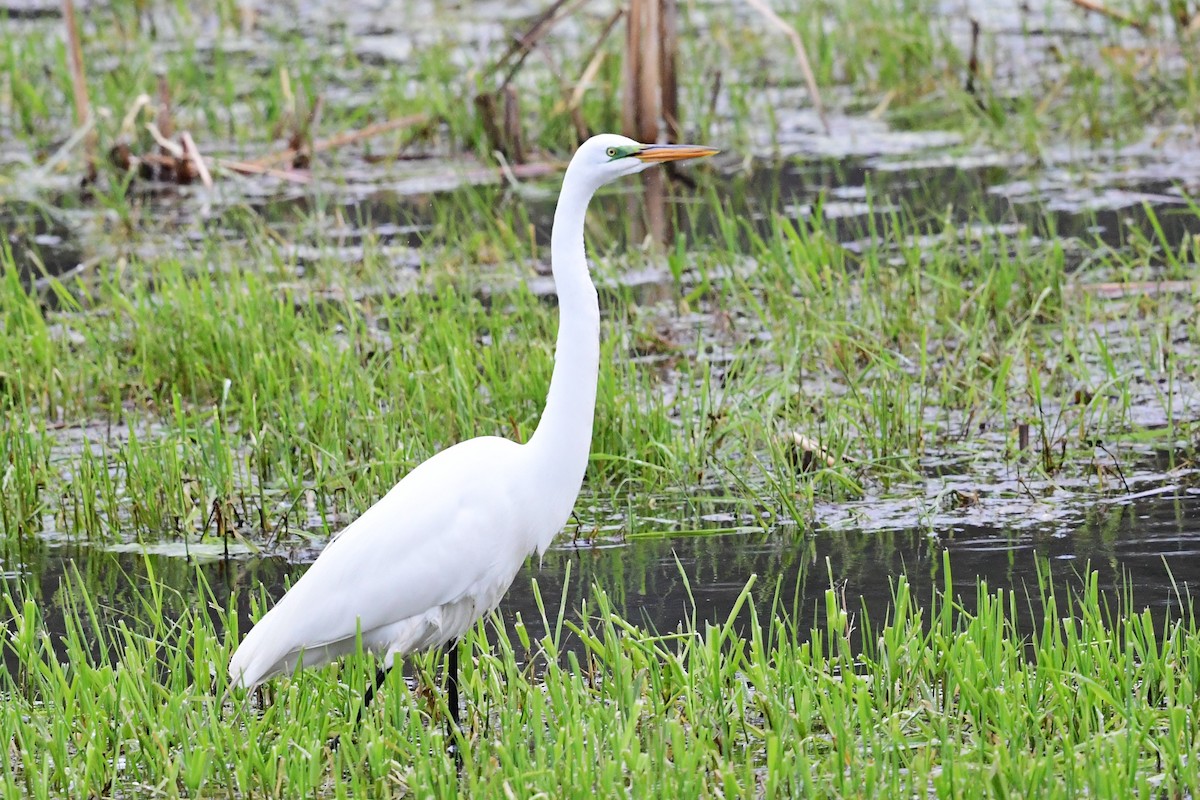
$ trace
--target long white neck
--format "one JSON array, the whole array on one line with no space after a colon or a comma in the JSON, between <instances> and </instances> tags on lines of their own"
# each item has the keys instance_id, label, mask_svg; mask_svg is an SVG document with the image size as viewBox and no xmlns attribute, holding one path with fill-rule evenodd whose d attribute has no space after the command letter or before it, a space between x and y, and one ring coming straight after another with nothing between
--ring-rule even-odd
<instances>
[{"instance_id":1,"label":"long white neck","mask_svg":"<svg viewBox=\"0 0 1200 800\"><path fill-rule=\"evenodd\" d=\"M543 552L568 517L580 490L588 461L592 435L599 362L599 304L587 267L583 240L585 212L595 189L568 167L554 217L551 241L552 268L559 302L559 326L555 354L555 362L544 413L528 444L542 488L553 509L551 522L554 529L539 534L538 551Z\"/></svg>"}]
</instances>

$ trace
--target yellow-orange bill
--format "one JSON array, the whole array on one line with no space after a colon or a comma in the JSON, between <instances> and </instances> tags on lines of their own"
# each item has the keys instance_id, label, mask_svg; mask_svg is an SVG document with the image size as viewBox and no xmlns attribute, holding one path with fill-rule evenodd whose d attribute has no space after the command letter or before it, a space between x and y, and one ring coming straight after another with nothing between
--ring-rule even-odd
<instances>
[{"instance_id":1,"label":"yellow-orange bill","mask_svg":"<svg viewBox=\"0 0 1200 800\"><path fill-rule=\"evenodd\" d=\"M709 147L684 144L664 144L660 145L648 145L633 155L641 161L654 163L698 158L711 156L721 151Z\"/></svg>"}]
</instances>

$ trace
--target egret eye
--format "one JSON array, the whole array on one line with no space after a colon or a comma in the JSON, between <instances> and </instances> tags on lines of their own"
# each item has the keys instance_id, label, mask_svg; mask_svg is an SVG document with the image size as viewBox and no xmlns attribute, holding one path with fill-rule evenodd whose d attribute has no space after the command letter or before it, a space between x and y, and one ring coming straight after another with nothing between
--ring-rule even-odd
<instances>
[{"instance_id":1,"label":"egret eye","mask_svg":"<svg viewBox=\"0 0 1200 800\"><path fill-rule=\"evenodd\" d=\"M614 159L617 155L617 149L614 147L609 147L606 151L607 156Z\"/></svg>"}]
</instances>

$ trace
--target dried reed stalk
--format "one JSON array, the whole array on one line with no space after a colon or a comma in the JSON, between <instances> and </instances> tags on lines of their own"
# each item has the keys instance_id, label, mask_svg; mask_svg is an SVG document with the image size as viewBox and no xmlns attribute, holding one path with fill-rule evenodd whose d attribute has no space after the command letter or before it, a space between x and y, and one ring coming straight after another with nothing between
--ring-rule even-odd
<instances>
[{"instance_id":1,"label":"dried reed stalk","mask_svg":"<svg viewBox=\"0 0 1200 800\"><path fill-rule=\"evenodd\" d=\"M524 161L525 155L519 113L519 97L509 84L531 53L556 24L589 0L555 0L535 20L524 34L515 38L506 51L487 71L489 76L507 67L506 72L496 91L483 91L473 99L484 129L484 133L492 148L502 154L510 161L517 163ZM573 123L579 135L586 135L586 128L579 113L574 109L570 109Z\"/></svg>"},{"instance_id":2,"label":"dried reed stalk","mask_svg":"<svg viewBox=\"0 0 1200 800\"><path fill-rule=\"evenodd\" d=\"M667 141L676 143L680 141L681 135L678 106L678 87L676 70L678 47L678 9L677 0L662 0L659 17L660 43L659 58L659 74L661 90L661 116L667 128Z\"/></svg>"},{"instance_id":3,"label":"dried reed stalk","mask_svg":"<svg viewBox=\"0 0 1200 800\"><path fill-rule=\"evenodd\" d=\"M622 123L625 134L642 142L653 143L659 140L659 123L664 107L663 63L668 63L672 84L674 80L676 52L666 50L663 34L663 6L667 0L630 0L626 21L626 50L624 68L624 91L622 105ZM665 176L662 170L652 170L642 174L648 236L655 242L667 243L670 233L667 225ZM640 235L635 197L630 196L631 219L635 220L634 235ZM671 110L677 126L677 109Z\"/></svg>"},{"instance_id":4,"label":"dried reed stalk","mask_svg":"<svg viewBox=\"0 0 1200 800\"><path fill-rule=\"evenodd\" d=\"M345 132L320 140L314 141L309 149L311 155L345 146L393 131L417 127L428 123L431 117L427 114L419 113L372 124L360 129ZM283 163L290 163L301 151L296 148L290 147L280 151L267 155L249 162L241 162L242 166L263 168Z\"/></svg>"},{"instance_id":5,"label":"dried reed stalk","mask_svg":"<svg viewBox=\"0 0 1200 800\"><path fill-rule=\"evenodd\" d=\"M658 138L658 125L661 96L661 62L659 14L661 0L630 0L626 24L627 34L624 70L625 86L622 108L622 121L625 134L640 141L654 143Z\"/></svg>"},{"instance_id":6,"label":"dried reed stalk","mask_svg":"<svg viewBox=\"0 0 1200 800\"><path fill-rule=\"evenodd\" d=\"M1094 0L1071 0L1075 5L1087 11L1102 15L1143 32L1146 30L1146 24L1121 11L1107 7Z\"/></svg>"},{"instance_id":7,"label":"dried reed stalk","mask_svg":"<svg viewBox=\"0 0 1200 800\"><path fill-rule=\"evenodd\" d=\"M802 73L806 82L815 107L827 136L832 133L815 78L813 74L803 41L794 27L778 16L765 0L746 0L747 3L757 10L775 27L788 37L792 44Z\"/></svg>"},{"instance_id":8,"label":"dried reed stalk","mask_svg":"<svg viewBox=\"0 0 1200 800\"><path fill-rule=\"evenodd\" d=\"M157 83L158 100L156 112L156 121L157 127L161 134L168 139L174 135L174 128L170 87L165 75L159 75Z\"/></svg>"},{"instance_id":9,"label":"dried reed stalk","mask_svg":"<svg viewBox=\"0 0 1200 800\"><path fill-rule=\"evenodd\" d=\"M62 0L62 9L68 44L70 69L75 109L75 120L77 128L82 129L91 124L91 114L82 49L73 0ZM98 137L94 128L87 132L83 141L86 163L85 183L93 182L97 178L96 155L98 147Z\"/></svg>"},{"instance_id":10,"label":"dried reed stalk","mask_svg":"<svg viewBox=\"0 0 1200 800\"><path fill-rule=\"evenodd\" d=\"M209 189L213 189L213 181L211 175L208 170L203 157L200 153L188 131L184 131L181 135L185 156L192 165L205 188Z\"/></svg>"},{"instance_id":11,"label":"dried reed stalk","mask_svg":"<svg viewBox=\"0 0 1200 800\"><path fill-rule=\"evenodd\" d=\"M516 163L524 163L525 159L518 94L513 86L509 85L504 87L503 94L504 103L503 110L503 134L509 158Z\"/></svg>"},{"instance_id":12,"label":"dried reed stalk","mask_svg":"<svg viewBox=\"0 0 1200 800\"><path fill-rule=\"evenodd\" d=\"M497 61L489 72L495 72L502 68L516 55L516 61L510 65L500 86L507 86L518 71L527 57L556 24L589 0L556 0L543 13L539 15L527 32L512 43L509 48Z\"/></svg>"}]
</instances>

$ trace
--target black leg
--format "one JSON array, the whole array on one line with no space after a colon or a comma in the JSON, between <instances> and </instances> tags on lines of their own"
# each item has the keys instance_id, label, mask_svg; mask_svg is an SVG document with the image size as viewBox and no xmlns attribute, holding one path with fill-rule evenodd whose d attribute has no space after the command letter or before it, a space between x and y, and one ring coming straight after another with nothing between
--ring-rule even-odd
<instances>
[{"instance_id":1,"label":"black leg","mask_svg":"<svg viewBox=\"0 0 1200 800\"><path fill-rule=\"evenodd\" d=\"M458 642L454 641L449 644L448 660L446 674L446 687L450 718L447 722L447 739L449 746L453 751L457 768L461 771L463 764L461 745L462 740L460 722L460 706L458 675Z\"/></svg>"},{"instance_id":2,"label":"black leg","mask_svg":"<svg viewBox=\"0 0 1200 800\"><path fill-rule=\"evenodd\" d=\"M454 729L459 729L460 725L458 670L458 643L454 642L449 645L449 658L446 681L450 716Z\"/></svg>"},{"instance_id":3,"label":"black leg","mask_svg":"<svg viewBox=\"0 0 1200 800\"><path fill-rule=\"evenodd\" d=\"M369 684L364 693L362 703L356 711L351 727L356 728L360 722L365 709L369 706L386 678L387 670L384 666L380 666L377 670L374 680ZM331 738L328 744L331 751L337 751L340 741L340 733Z\"/></svg>"},{"instance_id":4,"label":"black leg","mask_svg":"<svg viewBox=\"0 0 1200 800\"><path fill-rule=\"evenodd\" d=\"M355 717L355 726L361 719L362 714L370 704L374 698L378 690L383 684L386 678L387 669L381 665L377 670L374 680L367 688L364 693L362 706L361 704Z\"/></svg>"}]
</instances>

